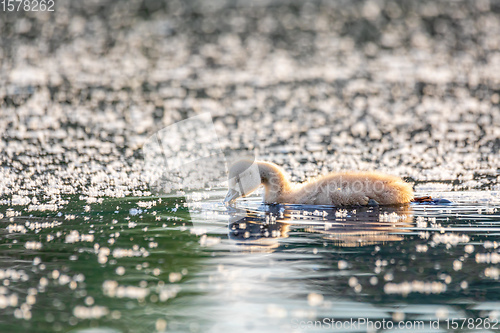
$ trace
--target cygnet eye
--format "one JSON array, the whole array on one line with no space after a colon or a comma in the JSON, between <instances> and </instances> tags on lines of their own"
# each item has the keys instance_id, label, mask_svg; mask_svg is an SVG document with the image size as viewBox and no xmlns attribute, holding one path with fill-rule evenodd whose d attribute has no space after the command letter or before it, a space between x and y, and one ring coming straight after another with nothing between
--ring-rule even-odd
<instances>
[{"instance_id":1,"label":"cygnet eye","mask_svg":"<svg viewBox=\"0 0 500 333\"><path fill-rule=\"evenodd\" d=\"M238 178L240 177L233 177L228 180L228 187L231 188L237 188L238 186L239 179Z\"/></svg>"}]
</instances>

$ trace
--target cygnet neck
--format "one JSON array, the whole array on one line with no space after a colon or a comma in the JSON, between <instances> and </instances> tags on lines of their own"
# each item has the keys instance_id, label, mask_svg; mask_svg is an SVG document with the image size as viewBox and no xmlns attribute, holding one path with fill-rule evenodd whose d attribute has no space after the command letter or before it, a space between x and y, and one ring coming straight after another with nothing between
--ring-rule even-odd
<instances>
[{"instance_id":1,"label":"cygnet neck","mask_svg":"<svg viewBox=\"0 0 500 333\"><path fill-rule=\"evenodd\" d=\"M289 181L284 170L278 166L272 163L259 161L257 162L262 183L265 188L264 200L266 203L285 202L284 198L290 193L292 189L292 185Z\"/></svg>"}]
</instances>

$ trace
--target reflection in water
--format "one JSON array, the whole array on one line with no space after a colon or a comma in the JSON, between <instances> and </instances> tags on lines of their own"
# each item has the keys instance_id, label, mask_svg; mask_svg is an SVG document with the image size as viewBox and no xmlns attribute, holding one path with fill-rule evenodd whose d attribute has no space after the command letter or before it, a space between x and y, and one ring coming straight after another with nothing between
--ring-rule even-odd
<instances>
[{"instance_id":1,"label":"reflection in water","mask_svg":"<svg viewBox=\"0 0 500 333\"><path fill-rule=\"evenodd\" d=\"M390 207L359 207L343 208L295 206L287 205L259 206L257 201L249 201L244 208L229 208L228 240L211 249L211 257L205 261L205 273L197 278L195 282L211 281L206 289L207 293L196 300L197 305L217 310L218 321L207 331L215 332L232 330L270 332L320 332L322 328L300 327L295 324L329 318L345 321L361 317L374 321L390 321L397 325L399 321L424 321L420 331L431 331L430 320L441 320L441 329L447 318L499 318L498 290L490 287L493 279L498 279L496 262L483 262L483 258L493 258L492 251L497 253L494 233L498 233L499 219L495 209L489 207L487 215L481 206L449 205L417 205ZM359 331L368 331L366 327L360 327Z\"/></svg>"},{"instance_id":2,"label":"reflection in water","mask_svg":"<svg viewBox=\"0 0 500 333\"><path fill-rule=\"evenodd\" d=\"M412 225L412 213L410 205L403 205L384 207L361 207L339 208L324 206L286 205L265 206L264 211L248 209L229 208L229 238L238 241L239 244L252 250L277 247L279 238L287 238L291 228L309 233L319 234L322 238L331 242L336 246L347 247L355 247L373 245L393 241L401 241Z\"/></svg>"},{"instance_id":3,"label":"reflection in water","mask_svg":"<svg viewBox=\"0 0 500 333\"><path fill-rule=\"evenodd\" d=\"M110 199L94 205L73 197L62 216L43 217L46 213L30 212L29 217L17 208L0 207L5 227L0 232L3 255L0 259L0 273L3 285L0 289L0 332L85 332L91 329L105 331L106 327L119 333L154 332L166 327L169 332L293 332L297 322L327 318L346 321L361 316L373 320L422 320L454 318L498 318L500 311L498 284L499 274L498 236L500 228L499 207L481 204L421 205L390 207L355 207L336 209L331 207L280 205L260 205L260 198L249 198L236 209L223 206L219 200L225 190L209 192L212 196L192 196L190 200L163 197ZM297 332L322 331L298 327ZM83 216L86 206L91 209Z\"/></svg>"}]
</instances>

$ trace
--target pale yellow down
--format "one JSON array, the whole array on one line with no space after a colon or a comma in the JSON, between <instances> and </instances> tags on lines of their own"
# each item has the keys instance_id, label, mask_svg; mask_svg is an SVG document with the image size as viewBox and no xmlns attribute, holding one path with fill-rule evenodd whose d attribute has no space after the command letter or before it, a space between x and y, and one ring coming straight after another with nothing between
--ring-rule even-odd
<instances>
[{"instance_id":1,"label":"pale yellow down","mask_svg":"<svg viewBox=\"0 0 500 333\"><path fill-rule=\"evenodd\" d=\"M404 181L399 177L376 172L350 172L332 173L312 179L302 184L290 183L284 170L276 164L263 161L240 160L234 163L229 170L229 191L224 202L231 202L238 198L249 194L257 189L261 185L265 186L264 202L269 204L276 203L345 206L352 205L367 205L375 202L381 205L386 205L408 203L413 199L413 193L412 186Z\"/></svg>"}]
</instances>

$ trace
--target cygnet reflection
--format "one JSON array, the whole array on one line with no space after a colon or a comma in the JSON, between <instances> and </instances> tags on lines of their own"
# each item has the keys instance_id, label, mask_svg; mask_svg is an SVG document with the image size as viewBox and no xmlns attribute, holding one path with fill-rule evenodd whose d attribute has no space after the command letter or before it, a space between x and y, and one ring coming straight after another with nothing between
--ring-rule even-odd
<instances>
[{"instance_id":1,"label":"cygnet reflection","mask_svg":"<svg viewBox=\"0 0 500 333\"><path fill-rule=\"evenodd\" d=\"M228 210L230 216L228 228L229 238L236 241L240 245L256 248L275 248L279 246L280 240L286 239L291 232L305 232L318 235L321 239L342 247L358 247L402 240L412 226L413 217L410 205L405 204L400 206L382 207L364 207L338 208L315 206L289 205L274 205L260 206L264 210L236 209L232 208Z\"/></svg>"}]
</instances>

